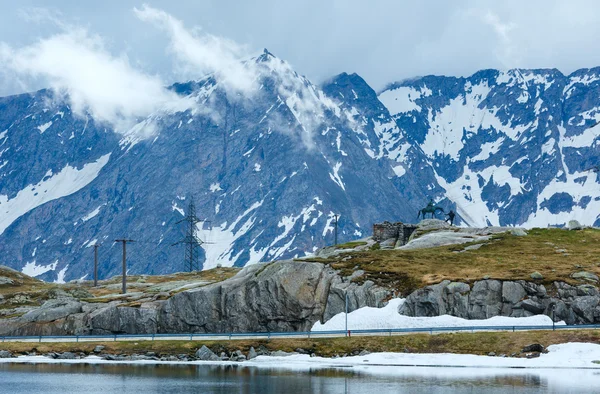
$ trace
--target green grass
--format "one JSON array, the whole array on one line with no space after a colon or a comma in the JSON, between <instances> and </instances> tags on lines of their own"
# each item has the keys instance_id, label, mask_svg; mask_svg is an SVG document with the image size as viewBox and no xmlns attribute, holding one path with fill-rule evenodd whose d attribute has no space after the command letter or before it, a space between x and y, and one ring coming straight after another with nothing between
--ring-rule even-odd
<instances>
[{"instance_id":1,"label":"green grass","mask_svg":"<svg viewBox=\"0 0 600 394\"><path fill-rule=\"evenodd\" d=\"M541 283L550 284L554 281L562 281L575 284L581 283L569 277L572 273L584 270L600 276L600 230L590 229L579 231L569 231L561 229L531 229L528 236L520 237L507 233L495 235L492 240L477 250L461 252L467 244L415 250L375 250L355 251L326 258L316 258L307 260L331 265L345 276L350 275L356 267L365 271L365 275L355 279L359 282L369 280L397 291L405 295L418 288L446 280L469 282L486 278L505 280L532 280L530 274L538 270L544 277Z\"/></svg>"}]
</instances>

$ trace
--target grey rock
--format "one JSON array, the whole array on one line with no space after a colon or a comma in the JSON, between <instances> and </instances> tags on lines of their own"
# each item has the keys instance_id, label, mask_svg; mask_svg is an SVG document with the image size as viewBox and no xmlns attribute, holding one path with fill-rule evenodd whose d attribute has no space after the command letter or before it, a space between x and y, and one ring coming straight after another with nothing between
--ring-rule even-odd
<instances>
[{"instance_id":1,"label":"grey rock","mask_svg":"<svg viewBox=\"0 0 600 394\"><path fill-rule=\"evenodd\" d=\"M515 229L511 229L510 232L513 236L527 236L527 232L523 229L521 228L513 228Z\"/></svg>"},{"instance_id":2,"label":"grey rock","mask_svg":"<svg viewBox=\"0 0 600 394\"><path fill-rule=\"evenodd\" d=\"M110 306L105 308L95 310L89 314L88 320L91 327L91 333L97 335L117 333L157 333L157 327L158 311L153 309Z\"/></svg>"},{"instance_id":3,"label":"grey rock","mask_svg":"<svg viewBox=\"0 0 600 394\"><path fill-rule=\"evenodd\" d=\"M570 230L582 230L583 228L583 226L576 220L570 220L567 225L567 229Z\"/></svg>"},{"instance_id":4,"label":"grey rock","mask_svg":"<svg viewBox=\"0 0 600 394\"><path fill-rule=\"evenodd\" d=\"M354 283L344 282L339 276L335 276L331 280L328 294L323 315L323 322L325 322L337 314L345 311L346 295L348 295L348 310L351 312L357 309L368 306L378 308L384 306L384 301L390 294L389 290L375 285L374 282L367 280L361 285Z\"/></svg>"},{"instance_id":5,"label":"grey rock","mask_svg":"<svg viewBox=\"0 0 600 394\"><path fill-rule=\"evenodd\" d=\"M221 359L214 353L214 352L204 345L201 348L196 351L195 356L198 360L207 361L217 361Z\"/></svg>"},{"instance_id":6,"label":"grey rock","mask_svg":"<svg viewBox=\"0 0 600 394\"><path fill-rule=\"evenodd\" d=\"M105 348L105 346L99 345L97 345L93 350L93 352L97 354L102 352Z\"/></svg>"},{"instance_id":7,"label":"grey rock","mask_svg":"<svg viewBox=\"0 0 600 394\"><path fill-rule=\"evenodd\" d=\"M370 352L366 350L362 350L359 354L359 356L365 356L369 354L370 354Z\"/></svg>"},{"instance_id":8,"label":"grey rock","mask_svg":"<svg viewBox=\"0 0 600 394\"><path fill-rule=\"evenodd\" d=\"M65 318L70 315L82 312L82 304L79 302L68 298L62 299L55 299L46 301L40 308L31 311L22 316L22 320L28 322L51 322L56 320Z\"/></svg>"},{"instance_id":9,"label":"grey rock","mask_svg":"<svg viewBox=\"0 0 600 394\"><path fill-rule=\"evenodd\" d=\"M285 351L278 350L270 353L270 356L275 357L285 357L293 355L294 353L285 352Z\"/></svg>"},{"instance_id":10,"label":"grey rock","mask_svg":"<svg viewBox=\"0 0 600 394\"><path fill-rule=\"evenodd\" d=\"M11 352L4 350L0 350L0 358L12 358L13 356Z\"/></svg>"},{"instance_id":11,"label":"grey rock","mask_svg":"<svg viewBox=\"0 0 600 394\"><path fill-rule=\"evenodd\" d=\"M495 280L484 280L475 282L469 296L469 319L486 319L491 317L500 315L502 308L502 282Z\"/></svg>"},{"instance_id":12,"label":"grey rock","mask_svg":"<svg viewBox=\"0 0 600 394\"><path fill-rule=\"evenodd\" d=\"M506 281L502 285L502 301L505 303L515 304L521 301L527 294L527 293L521 284L516 282Z\"/></svg>"},{"instance_id":13,"label":"grey rock","mask_svg":"<svg viewBox=\"0 0 600 394\"><path fill-rule=\"evenodd\" d=\"M247 359L250 360L256 358L258 355L254 347L251 347L248 353Z\"/></svg>"},{"instance_id":14,"label":"grey rock","mask_svg":"<svg viewBox=\"0 0 600 394\"><path fill-rule=\"evenodd\" d=\"M573 279L584 280L596 283L598 283L599 279L597 275L589 272L583 271L578 271L580 272L573 273L571 276Z\"/></svg>"},{"instance_id":15,"label":"grey rock","mask_svg":"<svg viewBox=\"0 0 600 394\"><path fill-rule=\"evenodd\" d=\"M3 285L13 285L14 283L14 281L10 278L4 276L0 276L0 286Z\"/></svg>"},{"instance_id":16,"label":"grey rock","mask_svg":"<svg viewBox=\"0 0 600 394\"><path fill-rule=\"evenodd\" d=\"M571 307L574 312L579 318L581 322L589 324L595 322L595 310L598 306L600 302L600 297L596 296L581 296L583 297L578 297L573 300Z\"/></svg>"},{"instance_id":17,"label":"grey rock","mask_svg":"<svg viewBox=\"0 0 600 394\"><path fill-rule=\"evenodd\" d=\"M595 296L599 295L598 288L590 284L583 284L576 287L578 296Z\"/></svg>"},{"instance_id":18,"label":"grey rock","mask_svg":"<svg viewBox=\"0 0 600 394\"><path fill-rule=\"evenodd\" d=\"M523 353L533 352L537 352L540 353L544 351L544 346L538 343L534 343L524 347L521 351Z\"/></svg>"},{"instance_id":19,"label":"grey rock","mask_svg":"<svg viewBox=\"0 0 600 394\"><path fill-rule=\"evenodd\" d=\"M493 357L497 356L496 355L496 353L494 352L490 352L489 351L488 356Z\"/></svg>"},{"instance_id":20,"label":"grey rock","mask_svg":"<svg viewBox=\"0 0 600 394\"><path fill-rule=\"evenodd\" d=\"M531 274L530 275L531 278L535 280L540 280L544 279L544 276L540 273L536 271Z\"/></svg>"},{"instance_id":21,"label":"grey rock","mask_svg":"<svg viewBox=\"0 0 600 394\"><path fill-rule=\"evenodd\" d=\"M525 310L530 312L535 315L535 314L539 314L543 313L545 309L543 305L531 299L526 299L520 303L521 307Z\"/></svg>"},{"instance_id":22,"label":"grey rock","mask_svg":"<svg viewBox=\"0 0 600 394\"><path fill-rule=\"evenodd\" d=\"M321 263L282 261L269 264L258 264L245 267L235 276L225 281L178 293L165 302L160 310L158 327L160 332L254 332L277 331L305 331L310 329L314 323L323 317L326 319L344 310L342 302L344 291L349 292L351 307L376 306L388 292L369 283L359 286L354 283L342 285L342 281L335 271ZM334 278L338 278L335 286L331 289Z\"/></svg>"},{"instance_id":23,"label":"grey rock","mask_svg":"<svg viewBox=\"0 0 600 394\"><path fill-rule=\"evenodd\" d=\"M74 353L70 352L65 352L57 355L56 359L67 360L76 359L77 357Z\"/></svg>"}]
</instances>

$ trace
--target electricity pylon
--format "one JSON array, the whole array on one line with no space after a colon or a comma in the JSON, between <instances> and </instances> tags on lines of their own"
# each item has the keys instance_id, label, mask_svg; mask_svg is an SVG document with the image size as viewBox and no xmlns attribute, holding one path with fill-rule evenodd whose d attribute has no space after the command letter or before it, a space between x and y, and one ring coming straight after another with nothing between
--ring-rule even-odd
<instances>
[{"instance_id":1,"label":"electricity pylon","mask_svg":"<svg viewBox=\"0 0 600 394\"><path fill-rule=\"evenodd\" d=\"M185 268L190 272L200 270L199 257L199 252L198 250L204 242L196 234L197 224L203 221L196 216L196 208L193 199L190 199L190 203L185 217L175 224L186 223L186 234L183 239L171 245L173 246L183 244L185 245L185 253L184 260Z\"/></svg>"}]
</instances>

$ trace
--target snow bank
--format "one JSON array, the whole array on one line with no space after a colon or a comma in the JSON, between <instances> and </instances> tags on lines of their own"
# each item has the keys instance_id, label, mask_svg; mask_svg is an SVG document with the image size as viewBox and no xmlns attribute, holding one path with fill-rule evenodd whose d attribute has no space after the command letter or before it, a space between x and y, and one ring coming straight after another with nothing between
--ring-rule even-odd
<instances>
[{"instance_id":1,"label":"snow bank","mask_svg":"<svg viewBox=\"0 0 600 394\"><path fill-rule=\"evenodd\" d=\"M537 315L529 317L515 318L499 316L481 320L469 320L447 315L432 317L412 317L401 315L397 312L400 306L404 303L405 299L392 299L384 308L363 307L348 314L348 330L369 329L427 328L443 327L502 326L508 327L517 326L535 326L552 325L552 320L546 315ZM345 312L336 315L324 324L318 322L313 325L311 331L322 331L345 330ZM556 325L566 325L563 321Z\"/></svg>"},{"instance_id":2,"label":"snow bank","mask_svg":"<svg viewBox=\"0 0 600 394\"><path fill-rule=\"evenodd\" d=\"M576 369L593 369L600 370L600 365L596 363L600 358L600 345L591 343L566 343L547 347L549 352L533 359L510 357L498 357L462 354L440 353L436 354L400 353L373 353L363 356L356 356L336 358L312 357L308 355L296 354L281 357L265 356L260 356L252 360L243 362L243 366L256 366L260 367L292 369L315 368L361 368L368 367L372 370L379 367L381 371L390 371L396 374L404 374L406 370L398 367L444 367L451 368L455 367L470 368L514 368L555 369L559 368ZM191 361L187 362L142 360L136 361L113 361L105 360L97 356L89 356L85 358L72 360L61 360L40 356L20 356L16 358L0 359L0 363L37 363L60 364L119 364L160 365L164 364L189 365L209 364L224 365L238 364L237 362L223 361ZM441 369L428 369L432 371L441 371ZM396 367L391 370L384 367ZM458 370L451 370L453 375ZM442 372L431 372L437 374Z\"/></svg>"}]
</instances>

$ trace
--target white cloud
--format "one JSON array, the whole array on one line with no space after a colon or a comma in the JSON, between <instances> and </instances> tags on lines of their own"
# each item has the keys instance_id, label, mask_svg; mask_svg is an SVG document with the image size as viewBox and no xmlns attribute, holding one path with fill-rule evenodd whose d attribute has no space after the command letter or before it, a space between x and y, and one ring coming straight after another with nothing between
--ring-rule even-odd
<instances>
[{"instance_id":1,"label":"white cloud","mask_svg":"<svg viewBox=\"0 0 600 394\"><path fill-rule=\"evenodd\" d=\"M155 76L148 75L132 67L126 56L114 56L107 51L101 37L90 34L85 28L62 25L60 33L41 39L30 45L18 48L14 48L5 43L0 43L0 66L22 80L44 79L52 89L68 100L76 114L82 115L89 113L96 121L108 123L118 131L125 132L135 124L139 118L143 118L154 112L162 110L182 110L192 106L191 102L178 96L166 89L161 79Z\"/></svg>"},{"instance_id":2,"label":"white cloud","mask_svg":"<svg viewBox=\"0 0 600 394\"><path fill-rule=\"evenodd\" d=\"M247 55L244 47L229 39L205 33L197 28L192 31L185 28L182 22L164 11L144 5L139 9L134 7L134 13L140 20L150 23L163 30L168 34L170 41L170 51L175 55L186 72L196 78L204 74L214 74L218 82L222 84L229 92L241 92L247 94L252 92L256 88L257 71L252 63L243 63L240 59Z\"/></svg>"}]
</instances>

